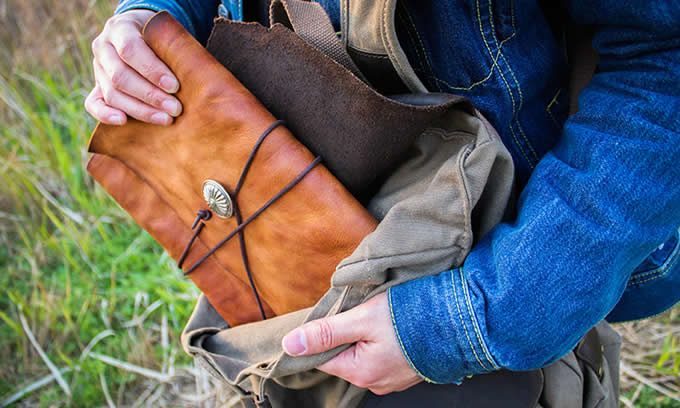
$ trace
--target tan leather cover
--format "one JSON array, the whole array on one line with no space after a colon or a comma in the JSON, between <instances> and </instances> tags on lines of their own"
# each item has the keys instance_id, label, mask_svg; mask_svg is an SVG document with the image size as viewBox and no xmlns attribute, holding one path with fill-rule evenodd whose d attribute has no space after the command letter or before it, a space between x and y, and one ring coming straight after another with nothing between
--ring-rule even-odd
<instances>
[{"instance_id":1,"label":"tan leather cover","mask_svg":"<svg viewBox=\"0 0 680 408\"><path fill-rule=\"evenodd\" d=\"M121 127L98 124L87 149L94 154L87 170L120 204L145 229L177 260L192 234L191 227L198 209L207 209L202 193L202 182L207 179L216 180L231 192L257 139L275 120L259 101L166 12L160 12L148 21L143 31L144 39L180 80L181 88L176 95L183 105L183 112L170 127L162 127L133 120ZM245 243L255 284L268 317L297 310L314 305L330 286L330 278L337 264L354 250L363 237L375 229L377 222L323 166L319 164L298 184L245 228ZM279 126L266 139L256 155L237 200L245 220L302 172L315 158L285 127ZM262 319L242 261L238 237L234 237L189 275L218 311L231 326ZM237 227L234 217L226 219L212 216L190 250L184 266L186 269Z\"/></svg>"}]
</instances>

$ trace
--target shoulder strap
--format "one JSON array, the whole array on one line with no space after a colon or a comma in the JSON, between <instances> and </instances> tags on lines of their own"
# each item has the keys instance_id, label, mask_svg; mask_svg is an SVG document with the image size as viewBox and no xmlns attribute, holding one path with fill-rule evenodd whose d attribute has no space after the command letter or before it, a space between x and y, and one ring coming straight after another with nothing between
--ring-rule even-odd
<instances>
[{"instance_id":1,"label":"shoulder strap","mask_svg":"<svg viewBox=\"0 0 680 408\"><path fill-rule=\"evenodd\" d=\"M272 0L270 8L270 24L280 23L293 31L303 39L340 64L365 82L366 80L349 55L338 37L326 12L319 3L309 1L293 0Z\"/></svg>"}]
</instances>

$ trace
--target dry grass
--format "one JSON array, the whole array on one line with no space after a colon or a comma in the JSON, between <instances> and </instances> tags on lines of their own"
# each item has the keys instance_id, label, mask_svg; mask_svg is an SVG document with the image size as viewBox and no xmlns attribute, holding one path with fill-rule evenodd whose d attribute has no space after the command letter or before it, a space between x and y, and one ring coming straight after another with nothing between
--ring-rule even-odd
<instances>
[{"instance_id":1,"label":"dry grass","mask_svg":"<svg viewBox=\"0 0 680 408\"><path fill-rule=\"evenodd\" d=\"M83 166L87 156L83 148L94 122L83 110L82 101L92 85L90 43L114 8L110 0L0 0L0 322L0 406L7 401L18 407L53 406L115 406L208 407L233 405L232 395L195 366L180 350L178 337L191 309L197 291L177 274L175 266L146 233L140 230L88 177ZM622 405L646 407L680 406L680 340L680 312L678 308L653 320L615 326L625 338L622 368Z\"/></svg>"}]
</instances>

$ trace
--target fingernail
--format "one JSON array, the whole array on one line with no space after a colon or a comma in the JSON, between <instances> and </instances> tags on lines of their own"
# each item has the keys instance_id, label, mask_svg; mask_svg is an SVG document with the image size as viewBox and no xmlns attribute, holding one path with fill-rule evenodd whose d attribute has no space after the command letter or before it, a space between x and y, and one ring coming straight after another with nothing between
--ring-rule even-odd
<instances>
[{"instance_id":1,"label":"fingernail","mask_svg":"<svg viewBox=\"0 0 680 408\"><path fill-rule=\"evenodd\" d=\"M123 124L125 119L120 115L110 115L108 119L109 123L113 124L114 125L121 125Z\"/></svg>"},{"instance_id":2,"label":"fingernail","mask_svg":"<svg viewBox=\"0 0 680 408\"><path fill-rule=\"evenodd\" d=\"M174 100L166 100L162 102L162 109L168 113L172 116L176 116L175 117L179 115L181 111L181 106L178 101Z\"/></svg>"},{"instance_id":3,"label":"fingernail","mask_svg":"<svg viewBox=\"0 0 680 408\"><path fill-rule=\"evenodd\" d=\"M304 354L307 350L307 342L306 337L303 330L295 330L283 338L282 343L283 348L286 353L292 356L296 356Z\"/></svg>"},{"instance_id":4,"label":"fingernail","mask_svg":"<svg viewBox=\"0 0 680 408\"><path fill-rule=\"evenodd\" d=\"M161 112L157 112L159 113L154 113L151 117L151 121L153 124L162 125L169 125L172 119L168 114Z\"/></svg>"},{"instance_id":5,"label":"fingernail","mask_svg":"<svg viewBox=\"0 0 680 408\"><path fill-rule=\"evenodd\" d=\"M167 75L165 75L161 77L160 82L161 87L167 92L172 93L176 92L179 88L179 84L177 80Z\"/></svg>"}]
</instances>

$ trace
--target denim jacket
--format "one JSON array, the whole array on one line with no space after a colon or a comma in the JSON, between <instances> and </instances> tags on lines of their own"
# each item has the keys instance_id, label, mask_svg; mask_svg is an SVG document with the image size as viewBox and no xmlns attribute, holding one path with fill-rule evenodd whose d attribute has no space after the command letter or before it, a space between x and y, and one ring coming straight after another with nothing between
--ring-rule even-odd
<instances>
[{"instance_id":1,"label":"denim jacket","mask_svg":"<svg viewBox=\"0 0 680 408\"><path fill-rule=\"evenodd\" d=\"M569 1L569 15L577 23L597 26L593 44L600 55L598 71L579 97L579 112L568 119L567 64L563 50L536 3L510 0L463 0L422 2L401 0L395 23L408 59L429 91L458 93L471 99L496 128L513 157L520 191L516 214L480 239L461 267L393 287L388 293L395 332L408 362L427 381L440 383L459 382L463 377L497 369L526 370L545 366L568 352L591 327L604 318L611 322L639 319L663 312L680 300L680 128L680 2L663 0L651 4L640 0ZM167 9L198 39L205 42L218 6L217 1L160 0L122 0L117 13L133 8ZM241 0L225 0L223 10L237 20L243 16ZM333 22L340 21L337 0L322 0Z\"/></svg>"}]
</instances>

